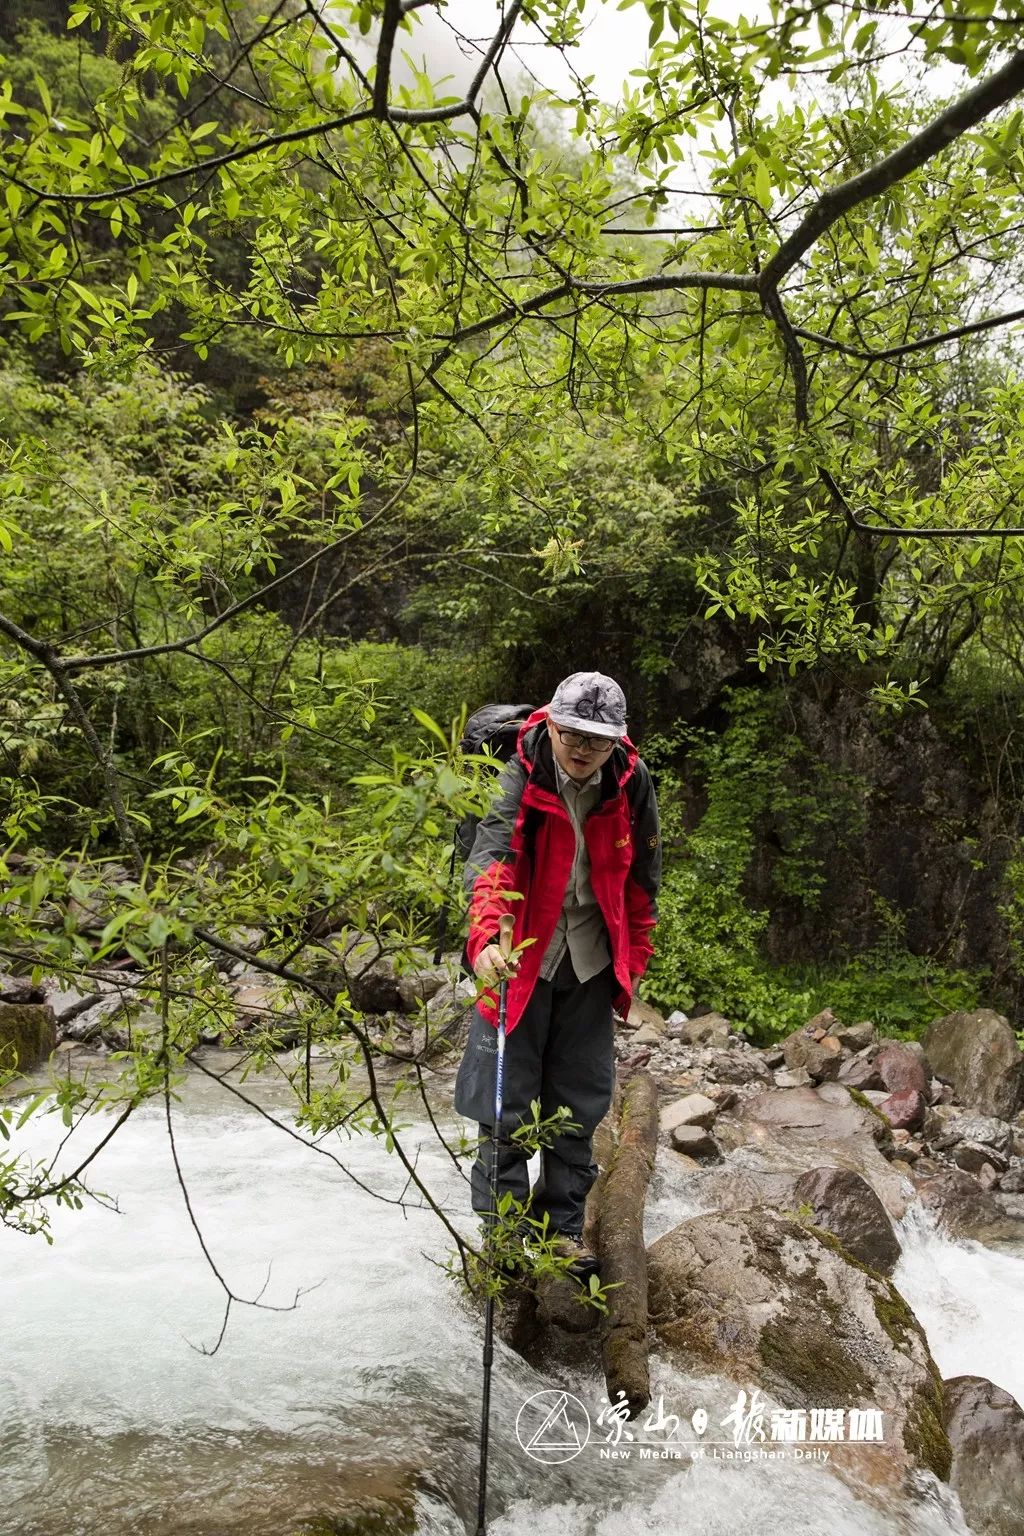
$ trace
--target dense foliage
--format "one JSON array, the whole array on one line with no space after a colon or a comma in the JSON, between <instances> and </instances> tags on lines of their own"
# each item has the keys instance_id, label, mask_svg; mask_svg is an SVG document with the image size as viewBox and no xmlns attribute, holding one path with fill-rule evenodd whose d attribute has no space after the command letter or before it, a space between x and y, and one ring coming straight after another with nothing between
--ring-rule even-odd
<instances>
[{"instance_id":1,"label":"dense foliage","mask_svg":"<svg viewBox=\"0 0 1024 1536\"><path fill-rule=\"evenodd\" d=\"M222 1000L211 964L248 922L266 931L258 963L309 998L309 1035L339 1037L352 1052L330 1092L306 1096L309 1124L394 1129L358 1009L308 980L301 954L311 908L401 946L427 940L443 898L451 821L484 796L453 751L461 711L494 696L542 698L561 674L597 663L625 681L643 745L658 771L669 853L658 956L646 986L659 1003L720 1007L765 1037L829 1002L898 1031L984 992L993 958L909 942L913 895L863 886L871 918L850 955L830 930L815 970L780 952L777 913L811 927L827 895L828 845L853 839L872 784L822 766L790 704L846 690L870 731L879 711L936 711L970 765L999 758L981 846L962 805L955 834L992 888L987 910L1002 945L1001 995L1015 995L1021 926L1017 712L1021 688L1024 383L1016 344L1024 214L1019 5L943 0L922 18L909 0L772 1L755 22L701 0L647 0L649 50L618 101L602 102L572 62L589 7L574 0L505 0L454 89L407 51L441 0L82 0L13 3L0 16L0 437L0 742L5 778L4 963L74 974L106 957L130 956L162 1023L94 1102L132 1106L169 1086ZM13 1220L51 1187L14 1157L0 1168L0 1204ZM562 94L544 91L523 67L520 43L538 44L563 65ZM92 937L72 915L103 884L110 917Z\"/></svg>"}]
</instances>

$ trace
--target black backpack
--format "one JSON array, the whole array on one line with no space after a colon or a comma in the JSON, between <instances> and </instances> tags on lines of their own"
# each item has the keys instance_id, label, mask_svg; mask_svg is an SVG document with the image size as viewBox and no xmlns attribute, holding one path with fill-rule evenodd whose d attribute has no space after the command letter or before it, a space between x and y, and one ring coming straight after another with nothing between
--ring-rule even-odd
<instances>
[{"instance_id":1,"label":"black backpack","mask_svg":"<svg viewBox=\"0 0 1024 1536\"><path fill-rule=\"evenodd\" d=\"M488 754L494 757L496 770L511 760L516 753L518 734L524 722L534 711L534 707L525 705L487 704L469 718L459 744L461 752L466 755ZM471 853L479 818L471 814L457 825L455 833L455 855L464 863Z\"/></svg>"},{"instance_id":2,"label":"black backpack","mask_svg":"<svg viewBox=\"0 0 1024 1536\"><path fill-rule=\"evenodd\" d=\"M507 704L493 703L484 706L468 718L459 746L464 755L492 755L496 772L515 755L519 730L536 707L523 704ZM434 964L440 964L445 944L451 886L457 862L465 863L471 853L479 820L476 815L469 815L456 825L448 882L448 892L441 910L437 945L434 957Z\"/></svg>"}]
</instances>

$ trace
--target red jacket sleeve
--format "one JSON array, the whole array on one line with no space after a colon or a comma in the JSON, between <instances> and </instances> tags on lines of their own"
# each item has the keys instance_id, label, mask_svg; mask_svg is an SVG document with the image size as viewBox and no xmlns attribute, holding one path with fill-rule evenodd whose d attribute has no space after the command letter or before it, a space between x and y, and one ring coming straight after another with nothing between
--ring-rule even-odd
<instances>
[{"instance_id":1,"label":"red jacket sleeve","mask_svg":"<svg viewBox=\"0 0 1024 1536\"><path fill-rule=\"evenodd\" d=\"M518 896L515 885L517 848L521 843L523 815L521 800L527 774L518 758L513 758L504 768L499 778L499 795L490 811L478 824L472 850L465 866L464 883L469 899L469 926L466 955L470 965L474 964L481 950L498 939L500 917L514 914L514 903Z\"/></svg>"}]
</instances>

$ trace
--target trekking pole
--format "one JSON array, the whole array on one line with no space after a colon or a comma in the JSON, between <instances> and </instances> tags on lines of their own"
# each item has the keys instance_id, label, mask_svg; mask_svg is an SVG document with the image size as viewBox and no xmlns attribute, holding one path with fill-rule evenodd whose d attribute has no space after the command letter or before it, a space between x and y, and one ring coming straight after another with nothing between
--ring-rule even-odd
<instances>
[{"instance_id":1,"label":"trekking pole","mask_svg":"<svg viewBox=\"0 0 1024 1536\"><path fill-rule=\"evenodd\" d=\"M478 1504L476 1536L486 1536L486 1505L488 1444L491 1376L493 1352L494 1294L488 1294L485 1306L485 1330L483 1352L483 1385L480 1444ZM494 1118L492 1129L490 1181L491 1210L489 1220L492 1232L497 1220L498 1188L498 1151L502 1122L504 1063L508 979L504 973L499 981L499 993ZM504 959L510 958L514 917L507 915L499 920L499 945Z\"/></svg>"}]
</instances>

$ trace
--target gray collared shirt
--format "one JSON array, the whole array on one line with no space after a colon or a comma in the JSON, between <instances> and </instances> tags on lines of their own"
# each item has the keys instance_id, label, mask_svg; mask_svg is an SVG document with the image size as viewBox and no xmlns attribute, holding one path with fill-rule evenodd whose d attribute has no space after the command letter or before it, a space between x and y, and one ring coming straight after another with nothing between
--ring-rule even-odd
<instances>
[{"instance_id":1,"label":"gray collared shirt","mask_svg":"<svg viewBox=\"0 0 1024 1536\"><path fill-rule=\"evenodd\" d=\"M589 857L583 833L583 821L599 802L602 770L598 768L589 779L580 784L564 771L556 760L554 764L559 793L567 809L576 836L576 850L558 923L541 964L540 978L550 982L568 950L576 976L581 983L596 975L610 963L611 957L606 927L591 885Z\"/></svg>"}]
</instances>

